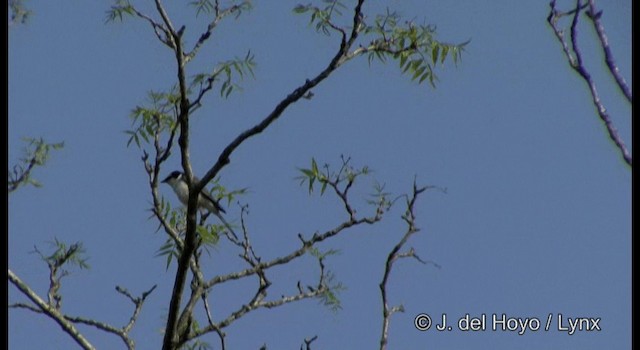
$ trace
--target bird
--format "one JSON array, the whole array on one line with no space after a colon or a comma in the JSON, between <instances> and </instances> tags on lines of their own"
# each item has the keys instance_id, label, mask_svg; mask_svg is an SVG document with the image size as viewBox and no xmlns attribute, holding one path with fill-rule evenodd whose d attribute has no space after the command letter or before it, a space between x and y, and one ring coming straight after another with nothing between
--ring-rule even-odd
<instances>
[{"instance_id":1,"label":"bird","mask_svg":"<svg viewBox=\"0 0 640 350\"><path fill-rule=\"evenodd\" d=\"M214 214L224 225L237 243L238 237L229 223L224 218L220 213L227 213L217 200L213 199L203 188L199 195L197 204L198 208L206 210L209 212ZM179 171L172 171L161 183L167 183L174 191L183 205L188 206L189 191L185 175ZM200 180L194 176L194 181L198 182Z\"/></svg>"},{"instance_id":2,"label":"bird","mask_svg":"<svg viewBox=\"0 0 640 350\"><path fill-rule=\"evenodd\" d=\"M189 190L185 175L179 171L172 171L161 183L167 183L174 191L183 205L188 206ZM218 201L214 199L203 189L199 195L197 204L198 208L203 209L215 214L226 213ZM194 177L195 182L200 181Z\"/></svg>"}]
</instances>

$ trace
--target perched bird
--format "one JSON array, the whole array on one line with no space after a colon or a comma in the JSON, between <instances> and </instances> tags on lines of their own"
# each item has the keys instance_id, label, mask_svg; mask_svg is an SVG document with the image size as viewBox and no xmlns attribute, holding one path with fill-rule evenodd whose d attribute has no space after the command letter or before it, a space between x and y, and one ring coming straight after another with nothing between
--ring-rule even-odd
<instances>
[{"instance_id":1,"label":"perched bird","mask_svg":"<svg viewBox=\"0 0 640 350\"><path fill-rule=\"evenodd\" d=\"M161 182L166 183L171 186L181 202L186 206L188 203L189 191L185 175L179 171L174 171ZM214 214L226 213L219 203L214 199L203 189L198 197L198 208L205 209ZM194 180L199 181L196 177Z\"/></svg>"},{"instance_id":2,"label":"perched bird","mask_svg":"<svg viewBox=\"0 0 640 350\"><path fill-rule=\"evenodd\" d=\"M220 213L226 213L219 203L214 199L203 189L199 195L197 204L198 208L206 210L216 216L225 226L230 234L231 234L237 243L238 237L229 223L224 218ZM188 205L189 190L185 176L181 171L174 171L161 182L166 183L171 186L181 202L186 206ZM200 180L194 177L195 182Z\"/></svg>"}]
</instances>

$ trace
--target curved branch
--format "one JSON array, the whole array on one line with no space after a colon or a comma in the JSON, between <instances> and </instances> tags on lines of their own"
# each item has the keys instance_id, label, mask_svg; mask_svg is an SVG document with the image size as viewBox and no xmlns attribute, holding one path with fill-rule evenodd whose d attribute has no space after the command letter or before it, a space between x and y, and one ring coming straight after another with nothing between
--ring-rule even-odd
<instances>
[{"instance_id":1,"label":"curved branch","mask_svg":"<svg viewBox=\"0 0 640 350\"><path fill-rule=\"evenodd\" d=\"M593 24L604 52L606 64L616 81L618 86L630 103L632 102L632 93L630 88L620 73L619 69L615 63L611 50L608 43L608 39L605 33L604 27L600 20L603 11L596 12L594 0L589 0L589 12L587 13Z\"/></svg>"},{"instance_id":2,"label":"curved branch","mask_svg":"<svg viewBox=\"0 0 640 350\"><path fill-rule=\"evenodd\" d=\"M193 47L189 52L185 54L185 62L188 62L195 57L197 53L200 49L203 44L209 39L214 29L216 28L220 21L226 17L237 12L239 17L241 10L246 7L251 5L251 1L244 1L239 4L235 4L229 7L224 9L220 9L219 5L219 1L216 0L214 7L214 11L215 15L213 20L208 24L207 28L200 36L196 43Z\"/></svg>"},{"instance_id":3,"label":"curved branch","mask_svg":"<svg viewBox=\"0 0 640 350\"><path fill-rule=\"evenodd\" d=\"M84 349L91 350L95 349L91 343L78 331L76 327L57 310L53 307L49 305L41 298L23 281L8 268L8 277L11 283L15 286L26 296L33 302L35 303L42 312L54 320L74 341Z\"/></svg>"},{"instance_id":4,"label":"curved branch","mask_svg":"<svg viewBox=\"0 0 640 350\"><path fill-rule=\"evenodd\" d=\"M164 44L169 47L173 49L173 42L170 35L168 30L148 16L140 12L132 6L133 12L139 17L147 21L152 27L158 39ZM164 37L160 34L164 34Z\"/></svg>"},{"instance_id":5,"label":"curved branch","mask_svg":"<svg viewBox=\"0 0 640 350\"><path fill-rule=\"evenodd\" d=\"M587 4L583 5L580 0L576 0L576 5L574 10L566 13L558 12L555 7L555 0L550 3L551 10L547 20L549 24L552 28L556 36L563 46L563 50L573 70L577 72L587 84L589 88L593 102L599 117L605 126L607 130L609 137L614 143L622 156L624 161L630 166L632 166L632 157L628 148L625 144L614 125L612 120L602 102L597 91L595 83L585 66L583 65L581 52L577 42L578 33L577 28L578 19L581 11L586 8ZM564 36L564 31L557 27L557 22L560 17L570 14L574 16L573 17L570 28L570 33L571 49ZM592 14L592 17L600 17L596 14Z\"/></svg>"},{"instance_id":6,"label":"curved branch","mask_svg":"<svg viewBox=\"0 0 640 350\"><path fill-rule=\"evenodd\" d=\"M400 251L412 235L420 231L415 225L415 221L414 206L419 194L425 191L428 187L417 188L416 184L414 179L413 190L411 197L407 198L407 208L405 213L402 218L407 223L407 230L399 242L393 247L386 260L383 278L379 285L382 300L383 312L383 321L380 342L380 350L384 350L387 348L389 327L390 323L390 317L393 313L400 312L404 312L404 308L402 305L389 307L387 295L387 285L394 263L401 258L412 257L424 263L415 253L413 247L407 253L401 253Z\"/></svg>"},{"instance_id":7,"label":"curved branch","mask_svg":"<svg viewBox=\"0 0 640 350\"><path fill-rule=\"evenodd\" d=\"M239 135L223 150L215 164L209 169L195 189L198 192L219 173L220 170L229 163L231 154L243 143L248 139L261 133L269 127L273 122L277 120L288 107L302 98L313 88L324 80L343 63L348 54L350 48L358 37L359 31L363 16L361 10L365 0L359 0L354 10L353 28L348 40L342 39L339 50L334 56L326 68L323 70L311 80L307 79L304 83L294 90L279 103L269 115L256 125L246 130Z\"/></svg>"},{"instance_id":8,"label":"curved branch","mask_svg":"<svg viewBox=\"0 0 640 350\"><path fill-rule=\"evenodd\" d=\"M168 30L172 37L176 35L176 33L172 23L163 6L160 0L155 0L156 8L168 29Z\"/></svg>"}]
</instances>

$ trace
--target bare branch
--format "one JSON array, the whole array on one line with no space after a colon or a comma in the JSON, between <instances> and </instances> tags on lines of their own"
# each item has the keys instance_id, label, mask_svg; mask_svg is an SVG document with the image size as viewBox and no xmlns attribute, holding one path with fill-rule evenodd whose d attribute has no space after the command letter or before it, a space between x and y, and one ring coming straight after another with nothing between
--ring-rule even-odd
<instances>
[{"instance_id":1,"label":"bare branch","mask_svg":"<svg viewBox=\"0 0 640 350\"><path fill-rule=\"evenodd\" d=\"M135 307L134 311L127 325L122 328L122 334L127 335L130 331L135 323L145 301L148 296L156 289L157 285L155 285L146 291L139 297L134 297L125 289L116 285L116 290L120 293L124 295L131 300L132 303L134 303Z\"/></svg>"},{"instance_id":2,"label":"bare branch","mask_svg":"<svg viewBox=\"0 0 640 350\"><path fill-rule=\"evenodd\" d=\"M304 83L294 90L279 103L270 114L265 117L260 123L244 131L228 144L219 156L217 162L208 170L195 190L199 191L218 174L220 170L230 162L231 154L245 141L250 138L261 133L269 127L273 122L277 120L288 107L302 98L314 87L323 81L344 62L350 47L356 39L358 35L358 29L362 20L362 15L361 10L364 0L359 0L354 10L354 26L351 34L348 40L342 40L339 50L334 56L326 68L323 70L311 80L307 79Z\"/></svg>"},{"instance_id":3,"label":"bare branch","mask_svg":"<svg viewBox=\"0 0 640 350\"><path fill-rule=\"evenodd\" d=\"M34 303L35 303L42 312L54 320L74 341L84 349L89 350L95 349L93 345L78 331L72 323L68 320L55 308L49 305L43 300L25 283L8 268L8 275L9 281Z\"/></svg>"},{"instance_id":4,"label":"bare branch","mask_svg":"<svg viewBox=\"0 0 640 350\"><path fill-rule=\"evenodd\" d=\"M189 52L185 54L185 63L189 62L189 61L195 57L201 47L210 37L213 31L217 26L221 20L230 15L237 14L239 15L241 11L251 5L251 1L244 1L239 4L235 4L225 9L220 9L219 5L219 1L216 0L214 8L214 19L208 24L207 28L200 36L197 42L195 43L193 48Z\"/></svg>"},{"instance_id":5,"label":"bare branch","mask_svg":"<svg viewBox=\"0 0 640 350\"><path fill-rule=\"evenodd\" d=\"M147 21L152 27L157 38L164 44L171 49L175 49L175 44L172 37L167 29L162 25L158 23L148 16L140 12L132 6L132 8L135 14L139 17Z\"/></svg>"},{"instance_id":6,"label":"bare branch","mask_svg":"<svg viewBox=\"0 0 640 350\"><path fill-rule=\"evenodd\" d=\"M164 8L160 0L155 0L156 8L168 30L170 34L170 38L174 37L176 34L176 32L171 21ZM176 49L174 46L174 50Z\"/></svg>"},{"instance_id":7,"label":"bare branch","mask_svg":"<svg viewBox=\"0 0 640 350\"><path fill-rule=\"evenodd\" d=\"M200 89L198 95L195 99L190 105L190 111L192 112L199 108L201 104L201 101L205 94L210 91L213 87L213 84L218 76L222 71L222 67L212 73L207 79L206 81L206 85Z\"/></svg>"},{"instance_id":8,"label":"bare branch","mask_svg":"<svg viewBox=\"0 0 640 350\"><path fill-rule=\"evenodd\" d=\"M414 206L419 195L430 187L424 187L418 188L414 179L412 195L407 198L407 208L402 218L407 223L407 230L401 239L392 249L387 258L382 280L379 285L382 300L383 312L383 321L380 342L380 349L383 350L387 349L390 320L391 315L397 312L404 312L404 308L402 305L390 307L388 303L387 288L388 281L394 264L400 258L412 257L423 263L425 262L417 256L413 248L404 253L400 252L411 236L419 231L415 224Z\"/></svg>"},{"instance_id":9,"label":"bare branch","mask_svg":"<svg viewBox=\"0 0 640 350\"><path fill-rule=\"evenodd\" d=\"M595 0L589 0L589 10L587 13L593 24L604 52L606 64L616 81L618 86L630 103L632 102L632 93L630 88L620 73L619 69L615 62L614 58L608 43L608 39L605 32L604 27L601 22L602 11L597 12L595 6Z\"/></svg>"},{"instance_id":10,"label":"bare branch","mask_svg":"<svg viewBox=\"0 0 640 350\"><path fill-rule=\"evenodd\" d=\"M294 302L306 299L319 297L327 292L329 287L325 284L324 275L321 271L320 281L317 287L308 287L306 291L299 287L296 294L288 296L283 296L278 299L270 301L264 301L266 294L266 290L271 284L265 280L263 270L260 270L259 274L261 282L255 294L249 302L241 306L235 311L230 314L227 318L216 324L212 324L188 335L184 340L185 341L196 338L212 331L220 332L220 329L224 328L243 316L252 311L261 308L273 308Z\"/></svg>"},{"instance_id":11,"label":"bare branch","mask_svg":"<svg viewBox=\"0 0 640 350\"><path fill-rule=\"evenodd\" d=\"M67 322L78 324L82 324L94 327L100 330L116 335L121 338L129 350L135 349L135 342L130 338L128 334L136 321L146 298L156 287L155 284L151 289L143 293L141 297L135 298L129 294L130 293L120 287L116 287L116 290L130 299L136 306L134 311L127 325L121 328L118 328L103 322L98 321L77 316L71 316L60 313L59 309L54 307L54 305L49 305L47 310L41 308L37 308L31 305L22 303L17 303L9 305L10 308L23 308L36 313L41 313L53 318L57 321L59 321L49 313L53 310L63 319ZM33 293L35 298L40 298L34 293ZM33 302L40 306L39 302ZM25 283L25 288L30 288L26 285ZM68 334L69 332L63 327ZM33 300L31 296L28 297Z\"/></svg>"},{"instance_id":12,"label":"bare branch","mask_svg":"<svg viewBox=\"0 0 640 350\"><path fill-rule=\"evenodd\" d=\"M10 308L21 308L26 309L35 313L39 313L40 314L44 312L41 309L37 308L30 304L22 303L14 303L7 306Z\"/></svg>"},{"instance_id":13,"label":"bare branch","mask_svg":"<svg viewBox=\"0 0 640 350\"><path fill-rule=\"evenodd\" d=\"M577 39L578 33L577 28L578 20L580 13L588 4L582 4L581 0L577 0L575 8L571 11L564 13L557 10L555 6L556 1L552 0L550 3L551 10L547 20L561 44L571 67L579 74L588 85L592 98L595 107L601 120L606 127L609 137L614 143L625 161L631 168L632 164L632 157L630 152L618 132L611 119L598 94L595 83L592 78L589 72L583 64L581 52L577 43ZM564 35L564 31L558 27L557 23L560 18L570 14L573 16L570 28L570 35L571 47L567 42ZM600 17L595 14L591 17Z\"/></svg>"},{"instance_id":14,"label":"bare branch","mask_svg":"<svg viewBox=\"0 0 640 350\"><path fill-rule=\"evenodd\" d=\"M232 280L236 280L256 274L259 269L265 270L275 266L283 265L305 254L313 245L335 236L344 230L362 224L372 224L380 220L382 218L370 217L362 218L353 221L346 221L334 228L321 234L315 233L310 240L304 240L300 234L299 237L302 242L302 246L286 255L274 259L267 262L262 262L251 268L246 269L242 271L221 276L217 276L206 283L204 288L210 288L216 285Z\"/></svg>"},{"instance_id":15,"label":"bare branch","mask_svg":"<svg viewBox=\"0 0 640 350\"><path fill-rule=\"evenodd\" d=\"M311 338L308 338L304 339L304 349L302 345L300 349L301 350L311 350L311 343L313 343L319 337L316 335Z\"/></svg>"}]
</instances>

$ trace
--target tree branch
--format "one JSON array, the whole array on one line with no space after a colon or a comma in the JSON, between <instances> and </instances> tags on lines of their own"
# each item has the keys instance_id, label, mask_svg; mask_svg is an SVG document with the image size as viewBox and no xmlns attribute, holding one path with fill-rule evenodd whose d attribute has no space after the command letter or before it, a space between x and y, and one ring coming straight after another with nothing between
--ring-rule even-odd
<instances>
[{"instance_id":1,"label":"tree branch","mask_svg":"<svg viewBox=\"0 0 640 350\"><path fill-rule=\"evenodd\" d=\"M28 146L25 150L25 156L20 160L19 164L14 165L11 171L8 172L8 193L11 193L22 185L31 184L39 188L40 184L38 181L31 179L31 173L36 166L43 166L48 159L50 150L53 149L55 150L60 149L64 146L64 142L50 144L45 142L43 138L36 139L30 138L24 138L24 141L28 142Z\"/></svg>"},{"instance_id":2,"label":"tree branch","mask_svg":"<svg viewBox=\"0 0 640 350\"><path fill-rule=\"evenodd\" d=\"M185 68L186 64L182 46L182 35L184 31L184 25L177 33L160 0L155 0L156 8L163 20L170 34L177 63L180 103L179 107L178 122L180 126L180 133L178 141L181 151L182 165L190 191L187 209L187 226L183 248L179 257L175 280L171 298L163 343L163 350L172 350L178 342L181 335L176 334L177 326L177 318L184 289L188 269L191 263L191 259L195 251L197 238L196 231L197 199L199 191L195 193L189 150L189 109L190 105L187 93Z\"/></svg>"},{"instance_id":3,"label":"tree branch","mask_svg":"<svg viewBox=\"0 0 640 350\"><path fill-rule=\"evenodd\" d=\"M132 6L131 7L132 9L137 16L147 21L152 27L158 39L169 48L174 49L174 43L171 36L169 32L165 27L158 23L148 16L140 12ZM160 34L164 34L164 36Z\"/></svg>"},{"instance_id":4,"label":"tree branch","mask_svg":"<svg viewBox=\"0 0 640 350\"><path fill-rule=\"evenodd\" d=\"M582 61L582 55L577 43L577 37L578 33L577 28L578 20L581 10L585 9L588 4L582 5L581 0L577 0L574 10L565 13L557 11L555 6L556 0L550 2L551 11L547 19L561 45L572 69L576 71L588 85L592 98L595 107L601 120L606 127L609 137L614 143L618 149L624 161L631 167L632 165L632 157L630 152L618 132L611 119L598 94L595 83ZM570 34L571 48L564 37L564 31L557 27L557 23L560 18L569 14L573 15L570 30ZM596 14L592 17L598 17Z\"/></svg>"},{"instance_id":5,"label":"tree branch","mask_svg":"<svg viewBox=\"0 0 640 350\"><path fill-rule=\"evenodd\" d=\"M227 145L220 155L217 161L207 172L203 177L196 190L202 190L206 184L214 178L225 165L229 164L231 155L238 147L248 139L261 133L269 127L273 122L277 120L288 107L302 98L314 87L323 81L344 62L351 46L358 36L358 29L362 20L362 15L361 10L364 0L359 0L354 10L354 27L348 40L342 40L339 50L334 56L326 68L323 70L311 80L307 79L304 83L294 90L277 105L272 112L268 115L259 123L253 127L246 130L235 138L231 143Z\"/></svg>"},{"instance_id":6,"label":"tree branch","mask_svg":"<svg viewBox=\"0 0 640 350\"><path fill-rule=\"evenodd\" d=\"M632 102L632 93L630 88L620 73L619 69L615 62L614 58L608 43L608 39L600 19L602 14L602 11L597 12L595 8L595 0L589 0L589 10L587 13L593 24L596 31L605 55L605 61L610 72L616 80L618 86L630 103Z\"/></svg>"},{"instance_id":7,"label":"tree branch","mask_svg":"<svg viewBox=\"0 0 640 350\"><path fill-rule=\"evenodd\" d=\"M34 303L35 303L42 312L51 318L60 325L64 332L71 336L74 341L84 349L89 350L95 349L91 343L78 331L72 323L68 320L56 309L52 306L49 305L43 300L25 283L8 268L8 277L11 283L15 286Z\"/></svg>"},{"instance_id":8,"label":"tree branch","mask_svg":"<svg viewBox=\"0 0 640 350\"><path fill-rule=\"evenodd\" d=\"M214 7L214 19L208 24L207 28L200 36L198 40L194 46L189 52L185 54L185 63L189 62L190 60L194 58L201 47L210 37L213 31L217 26L220 21L226 17L235 13L239 13L245 8L251 5L251 1L244 1L239 4L235 4L229 7L224 9L220 9L219 2L220 1L216 0Z\"/></svg>"},{"instance_id":9,"label":"tree branch","mask_svg":"<svg viewBox=\"0 0 640 350\"><path fill-rule=\"evenodd\" d=\"M175 44L175 52L178 65L178 76L181 96L179 121L180 125L180 132L179 143L181 150L183 168L189 185L190 193L187 209L187 227L184 248L179 260L169 312L163 345L163 350L173 349L172 345L177 343L180 336L175 334L177 323L177 316L186 278L187 267L192 254L195 250L195 228L197 194L211 181L224 166L230 162L230 155L237 147L249 138L262 132L282 114L286 108L304 96L307 92L325 79L342 64L344 58L348 53L350 46L357 38L359 25L362 19L361 8L365 0L359 0L354 11L354 28L348 41L342 40L340 48L327 67L312 80L307 80L303 85L296 89L283 100L276 107L262 122L240 134L223 150L216 163L205 175L201 181L194 183L189 157L188 126L189 103L187 99L184 69L185 59L182 49L181 38L182 30L176 34L159 0L155 0L162 17L173 36ZM304 247L296 254L302 255L309 247ZM260 269L254 268L249 275L259 273ZM353 220L346 228L356 224ZM192 293L192 299L196 293Z\"/></svg>"},{"instance_id":10,"label":"tree branch","mask_svg":"<svg viewBox=\"0 0 640 350\"><path fill-rule=\"evenodd\" d=\"M317 286L313 287L309 286L305 289L298 285L298 293L290 296L284 296L279 299L266 301L267 291L271 284L266 275L266 271L273 267L286 264L312 250L315 244L334 236L350 227L367 223L372 224L382 219L383 207L387 206L387 201L376 202L375 214L369 217L359 218L355 217L355 210L351 209L349 219L336 227L321 234L316 232L310 240L303 239L301 235L299 237L302 243L301 247L286 255L264 262L256 253L251 245L244 217L247 210L246 206L242 206L241 217L241 225L243 237L241 241L230 236L230 241L244 251L240 256L250 267L239 272L216 277L204 283L199 279L192 284L192 293L179 318L177 325L181 335L175 346L179 346L204 334L213 331L217 332L222 340L224 337L223 328L228 326L239 318L258 308L271 308L305 299L316 297L322 297L331 293L332 288L329 284L331 278L325 271L323 260L324 256L318 256L320 268L320 276ZM206 296L215 285L251 276L256 276L259 282L255 293L251 299L221 321L216 323L211 316L206 300ZM343 158L343 165L338 174L331 174L331 179L336 178L336 187L331 187L338 196L343 199L346 207L352 208L345 194L352 185L359 172L351 170L345 170L347 163ZM192 317L194 309L200 299L205 301L205 310L207 314L208 326L205 328L186 331L182 327L187 327ZM353 177L346 186L338 186L337 183ZM195 275L200 273L199 268L193 271Z\"/></svg>"},{"instance_id":11,"label":"tree branch","mask_svg":"<svg viewBox=\"0 0 640 350\"><path fill-rule=\"evenodd\" d=\"M36 159L34 155L27 163L27 168L21 171L19 175L14 179L9 179L8 184L8 192L10 193L14 191L29 178L29 176L36 164ZM17 173L15 166L14 168L14 172Z\"/></svg>"},{"instance_id":12,"label":"tree branch","mask_svg":"<svg viewBox=\"0 0 640 350\"><path fill-rule=\"evenodd\" d=\"M120 328L115 327L106 323L82 317L62 314L59 307L51 302L46 303L22 281L9 270L9 279L26 295L35 303L38 307L23 303L16 303L8 306L10 307L26 309L36 313L44 314L52 318L60 324L59 319L65 320L66 325L62 327L64 331L72 336L78 342L86 342L85 346L81 344L85 349L93 349L92 345L87 342L78 331L74 329L72 323L88 325L117 336L123 341L129 350L135 349L135 342L129 337L129 333L136 321L146 298L156 287L155 285L149 290L143 293L141 297L135 298L129 294L129 292L120 287L116 287L117 291L126 296L135 304L135 308L129 321L126 325ZM41 305L43 303L48 306L45 309ZM73 329L71 334L67 327ZM76 339L76 333L80 340ZM25 289L29 294L25 293Z\"/></svg>"},{"instance_id":13,"label":"tree branch","mask_svg":"<svg viewBox=\"0 0 640 350\"><path fill-rule=\"evenodd\" d=\"M308 338L304 339L304 349L302 345L301 346L300 350L311 350L311 344L319 337L316 335L311 338Z\"/></svg>"},{"instance_id":14,"label":"tree branch","mask_svg":"<svg viewBox=\"0 0 640 350\"><path fill-rule=\"evenodd\" d=\"M380 350L387 349L390 320L391 315L397 312L404 312L403 305L390 307L388 303L387 289L387 285L394 263L401 258L412 257L423 263L425 262L418 257L413 248L404 253L400 252L412 235L420 231L415 225L415 218L414 209L415 203L419 195L429 187L418 188L414 179L413 187L413 191L411 196L407 198L407 208L405 213L402 217L407 225L407 230L399 242L393 247L386 260L384 272L382 280L379 285L382 300L383 312L383 319L380 343Z\"/></svg>"}]
</instances>

